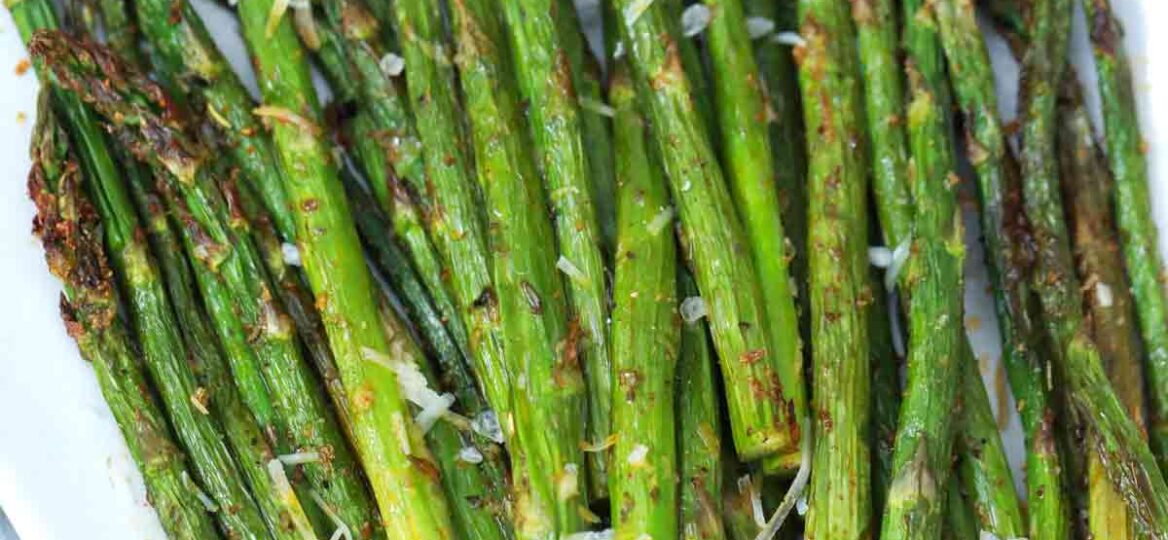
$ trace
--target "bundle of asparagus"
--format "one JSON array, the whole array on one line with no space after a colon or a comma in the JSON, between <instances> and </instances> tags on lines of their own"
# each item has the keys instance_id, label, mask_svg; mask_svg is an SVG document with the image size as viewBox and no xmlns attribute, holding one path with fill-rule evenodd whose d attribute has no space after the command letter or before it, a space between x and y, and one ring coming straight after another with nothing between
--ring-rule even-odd
<instances>
[{"instance_id":1,"label":"bundle of asparagus","mask_svg":"<svg viewBox=\"0 0 1168 540\"><path fill-rule=\"evenodd\" d=\"M604 5L605 58L592 57L583 24L568 0L247 1L235 6L262 92L255 102L187 0L8 1L44 86L33 137L29 191L50 270L63 283L62 318L93 368L167 535L177 538L601 539L954 538L1168 537L1168 490L1164 478L1165 297L1129 71L1108 1L1086 0L1103 107L1103 141L1097 141L1067 54L1071 0L990 1L984 6L1022 62L1021 121L1016 134L999 119L994 77L974 3L966 0L701 0L609 0ZM1006 368L1025 434L1025 497L1020 499L963 324L964 232L958 193L964 182L974 189ZM319 101L308 72L314 58L334 91L330 103Z\"/></svg>"}]
</instances>

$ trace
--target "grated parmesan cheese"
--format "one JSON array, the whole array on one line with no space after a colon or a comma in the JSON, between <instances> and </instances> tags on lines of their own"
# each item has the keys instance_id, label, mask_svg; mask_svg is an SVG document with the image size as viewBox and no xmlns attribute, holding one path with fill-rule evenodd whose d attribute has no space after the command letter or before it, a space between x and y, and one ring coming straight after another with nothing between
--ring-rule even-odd
<instances>
[{"instance_id":1,"label":"grated parmesan cheese","mask_svg":"<svg viewBox=\"0 0 1168 540\"><path fill-rule=\"evenodd\" d=\"M692 296L684 299L681 303L679 309L680 314L685 322L692 324L699 320L707 315L707 309L703 299L699 296Z\"/></svg>"},{"instance_id":2,"label":"grated parmesan cheese","mask_svg":"<svg viewBox=\"0 0 1168 540\"><path fill-rule=\"evenodd\" d=\"M775 27L775 23L769 18L757 16L747 18L746 22L747 30L751 40L755 40L766 36L772 33Z\"/></svg>"},{"instance_id":3,"label":"grated parmesan cheese","mask_svg":"<svg viewBox=\"0 0 1168 540\"><path fill-rule=\"evenodd\" d=\"M801 46L806 46L806 41L798 34L794 32L777 32L771 39L776 42L785 45L803 47Z\"/></svg>"},{"instance_id":4,"label":"grated parmesan cheese","mask_svg":"<svg viewBox=\"0 0 1168 540\"><path fill-rule=\"evenodd\" d=\"M298 267L302 265L302 261L297 246L291 243L286 242L281 245L282 258L285 264Z\"/></svg>"},{"instance_id":5,"label":"grated parmesan cheese","mask_svg":"<svg viewBox=\"0 0 1168 540\"><path fill-rule=\"evenodd\" d=\"M649 451L648 447L642 444L636 444L627 456L626 461L630 466L639 467L645 465L645 459Z\"/></svg>"},{"instance_id":6,"label":"grated parmesan cheese","mask_svg":"<svg viewBox=\"0 0 1168 540\"><path fill-rule=\"evenodd\" d=\"M281 455L277 456L277 458L283 465L293 466L309 463L320 462L320 456L318 452L312 451L307 452L299 452Z\"/></svg>"},{"instance_id":7,"label":"grated parmesan cheese","mask_svg":"<svg viewBox=\"0 0 1168 540\"><path fill-rule=\"evenodd\" d=\"M689 6L683 11L681 21L683 33L683 37L693 37L703 32L707 27L711 20L711 13L708 7L700 3L696 3Z\"/></svg>"},{"instance_id":8,"label":"grated parmesan cheese","mask_svg":"<svg viewBox=\"0 0 1168 540\"><path fill-rule=\"evenodd\" d=\"M558 269L574 281L581 283L586 283L588 280L584 273L569 260L565 256L561 255L557 261L556 266Z\"/></svg>"},{"instance_id":9,"label":"grated parmesan cheese","mask_svg":"<svg viewBox=\"0 0 1168 540\"><path fill-rule=\"evenodd\" d=\"M405 60L400 56L391 52L384 55L379 62L379 67L384 74L391 77L396 77L400 75L404 72L405 64Z\"/></svg>"}]
</instances>

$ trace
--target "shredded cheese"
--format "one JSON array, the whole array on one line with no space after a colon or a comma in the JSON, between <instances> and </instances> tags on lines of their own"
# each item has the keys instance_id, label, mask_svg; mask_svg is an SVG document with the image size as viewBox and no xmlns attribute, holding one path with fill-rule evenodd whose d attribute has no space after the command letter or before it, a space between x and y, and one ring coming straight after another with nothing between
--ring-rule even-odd
<instances>
[{"instance_id":1,"label":"shredded cheese","mask_svg":"<svg viewBox=\"0 0 1168 540\"><path fill-rule=\"evenodd\" d=\"M307 452L299 452L280 455L276 457L282 464L290 466L300 465L309 463L320 462L320 453L313 451L309 451Z\"/></svg>"},{"instance_id":2,"label":"shredded cheese","mask_svg":"<svg viewBox=\"0 0 1168 540\"><path fill-rule=\"evenodd\" d=\"M747 18L746 22L747 30L750 37L753 40L759 39L773 33L776 24L769 18L757 16Z\"/></svg>"},{"instance_id":3,"label":"shredded cheese","mask_svg":"<svg viewBox=\"0 0 1168 540\"><path fill-rule=\"evenodd\" d=\"M682 28L684 37L693 37L703 32L707 27L711 20L711 13L708 7L700 3L690 4L683 12L681 19Z\"/></svg>"},{"instance_id":4,"label":"shredded cheese","mask_svg":"<svg viewBox=\"0 0 1168 540\"><path fill-rule=\"evenodd\" d=\"M806 41L798 34L794 32L778 32L771 38L776 42L785 45L801 47L806 46Z\"/></svg>"},{"instance_id":5,"label":"shredded cheese","mask_svg":"<svg viewBox=\"0 0 1168 540\"><path fill-rule=\"evenodd\" d=\"M680 314L685 322L692 324L696 322L707 315L707 310L703 299L699 296L692 296L684 299L681 303L679 309Z\"/></svg>"}]
</instances>

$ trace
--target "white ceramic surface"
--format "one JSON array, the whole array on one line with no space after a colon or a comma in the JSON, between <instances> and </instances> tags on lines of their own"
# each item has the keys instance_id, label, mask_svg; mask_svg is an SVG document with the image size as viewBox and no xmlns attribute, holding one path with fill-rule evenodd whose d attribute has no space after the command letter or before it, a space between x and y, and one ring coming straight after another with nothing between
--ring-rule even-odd
<instances>
[{"instance_id":1,"label":"white ceramic surface","mask_svg":"<svg viewBox=\"0 0 1168 540\"><path fill-rule=\"evenodd\" d=\"M0 265L0 407L0 503L23 540L116 539L164 539L151 509L144 501L141 481L98 390L92 374L65 333L57 313L58 283L46 271L40 246L29 232L33 209L26 196L27 151L37 83L31 71L20 77L14 68L27 56L7 11L0 18L0 127ZM1127 29L1125 45L1133 61L1143 131L1148 142L1154 209L1160 229L1168 232L1168 158L1162 151L1168 144L1168 53L1168 35L1149 32L1151 21L1168 21L1168 3L1156 0L1112 0ZM1006 386L999 384L997 334L978 249L971 250L966 311L991 397ZM236 24L225 12L200 0L199 5L216 37L239 69L246 69L246 55L238 39ZM1017 71L1000 42L990 41L998 70L1004 116L1012 117ZM1021 458L1020 431L1008 393L993 402L1011 417L1003 435L1016 468ZM1081 15L1077 19L1073 55L1089 87L1094 83ZM969 242L976 244L976 219L968 216ZM1161 234L1161 253L1168 252L1168 235Z\"/></svg>"}]
</instances>

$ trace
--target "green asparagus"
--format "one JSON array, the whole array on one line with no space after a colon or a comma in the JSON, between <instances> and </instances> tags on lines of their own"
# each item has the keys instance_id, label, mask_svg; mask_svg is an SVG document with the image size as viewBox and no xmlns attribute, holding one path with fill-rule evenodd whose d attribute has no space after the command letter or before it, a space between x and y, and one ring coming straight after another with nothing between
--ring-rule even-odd
<instances>
[{"instance_id":1,"label":"green asparagus","mask_svg":"<svg viewBox=\"0 0 1168 540\"><path fill-rule=\"evenodd\" d=\"M1058 185L1055 145L1056 88L1066 70L1066 56L1072 4L1069 0L1039 0L1030 7L1030 45L1023 58L1023 89L1020 106L1023 123L1021 159L1025 210L1031 221L1035 248L1037 253L1033 284L1041 304L1048 339L1053 344L1056 369L1066 385L1070 403L1089 429L1089 436L1105 467L1107 476L1127 502L1139 533L1155 535L1168 531L1168 489L1149 449L1107 380L1097 348L1086 332L1063 207Z\"/></svg>"},{"instance_id":2,"label":"green asparagus","mask_svg":"<svg viewBox=\"0 0 1168 540\"><path fill-rule=\"evenodd\" d=\"M1130 64L1123 50L1121 30L1108 0L1091 0L1082 2L1088 21L1101 100L1106 156L1115 182L1111 197L1122 250L1131 286L1144 349L1151 410L1150 437L1162 470L1168 470L1168 294L1164 282L1165 270L1159 250L1157 229L1152 217L1145 143L1140 134Z\"/></svg>"},{"instance_id":3,"label":"green asparagus","mask_svg":"<svg viewBox=\"0 0 1168 540\"><path fill-rule=\"evenodd\" d=\"M800 335L804 341L806 355L809 349L807 342L809 335L809 301L807 293L806 176L807 160L796 67L790 47L777 41L774 34L756 36L749 26L752 19L771 21L780 28L794 21L781 21L781 5L769 0L743 0L743 6L748 25L747 33L752 40L761 83L767 100L766 120L769 127L770 145L781 218L789 245L785 253L790 258L789 271L795 282L797 306L800 312Z\"/></svg>"},{"instance_id":4,"label":"green asparagus","mask_svg":"<svg viewBox=\"0 0 1168 540\"><path fill-rule=\"evenodd\" d=\"M866 110L866 123L872 163L872 190L875 196L877 212L886 244L891 248L901 248L901 243L910 242L913 222L912 198L909 191L908 170L909 150L905 127L905 81L900 64L896 2L892 0L860 0L852 3L851 16L856 28L858 50L861 56L861 72Z\"/></svg>"},{"instance_id":5,"label":"green asparagus","mask_svg":"<svg viewBox=\"0 0 1168 540\"><path fill-rule=\"evenodd\" d=\"M1121 259L1117 255L1120 244L1108 198L1114 186L1102 154L1096 146L1091 125L1078 85L1062 84L1059 89L1058 124L1059 176L1067 211L1079 278L1084 282L1083 299L1090 333L1098 347L1113 388L1140 432L1146 434L1144 381L1141 349L1132 296ZM1088 466L1088 484L1089 492L1088 523L1092 535L1097 538L1128 538L1133 536L1125 502L1107 479L1097 455L1093 451Z\"/></svg>"},{"instance_id":6,"label":"green asparagus","mask_svg":"<svg viewBox=\"0 0 1168 540\"><path fill-rule=\"evenodd\" d=\"M448 508L438 479L430 475L432 459L417 428L411 423L392 368L369 361L368 356L387 355L389 344L379 328L363 323L377 316L371 277L364 263L357 235L333 164L319 133L319 114L307 67L289 20L282 19L269 29L271 3L254 2L238 6L244 36L255 61L265 104L258 112L269 115L276 148L285 170L297 171L296 177L283 179L296 223L299 254L315 296L344 386L348 392L357 449L377 500L388 535L392 538L448 538L453 535Z\"/></svg>"},{"instance_id":7,"label":"green asparagus","mask_svg":"<svg viewBox=\"0 0 1168 540\"><path fill-rule=\"evenodd\" d=\"M683 540L719 540L724 538L722 486L722 430L713 353L705 321L700 319L683 325L680 351L678 359L675 401L677 424L679 494L678 529ZM683 273L680 290L689 298L697 296L697 288L691 275Z\"/></svg>"},{"instance_id":8,"label":"green asparagus","mask_svg":"<svg viewBox=\"0 0 1168 540\"><path fill-rule=\"evenodd\" d=\"M578 81L563 36L570 34L559 21L572 15L559 12L572 7L559 0L508 0L501 2L514 64L525 69L515 70L520 96L526 104L528 126L534 146L534 158L542 175L549 208L552 212L559 251L558 267L567 275L566 287L573 316L582 333L578 361L585 377L588 413L585 436L591 441L601 441L612 432L612 411L615 386L613 362L610 358L606 322L608 318L605 272L599 227L592 197L592 173L585 149L583 114L577 100ZM604 453L588 453L589 494L598 499L606 497L607 461ZM622 257L617 253L613 264Z\"/></svg>"},{"instance_id":9,"label":"green asparagus","mask_svg":"<svg viewBox=\"0 0 1168 540\"><path fill-rule=\"evenodd\" d=\"M497 307L507 345L509 369L514 384L512 406L518 444L510 449L521 456L513 474L517 500L516 531L520 538L545 538L551 535L568 535L584 529L585 521L577 507L588 504L582 481L585 389L577 350L585 332L573 321L569 323L563 288L554 258L555 242L544 191L537 174L522 119L500 14L485 0L454 0L450 2L461 86L469 121L478 179L489 224Z\"/></svg>"},{"instance_id":10,"label":"green asparagus","mask_svg":"<svg viewBox=\"0 0 1168 540\"><path fill-rule=\"evenodd\" d=\"M143 35L150 44L154 69L163 74L164 78L178 82L197 112L211 120L210 124L223 140L223 146L241 172L241 181L251 186L263 202L283 240L291 243L295 237L295 229L287 196L283 185L284 174L272 143L258 116L251 113L255 106L248 92L215 44L199 16L187 0L141 0L133 2Z\"/></svg>"},{"instance_id":11,"label":"green asparagus","mask_svg":"<svg viewBox=\"0 0 1168 540\"><path fill-rule=\"evenodd\" d=\"M51 108L49 93L45 89L39 102L31 152L33 163L28 182L29 193L37 208L33 231L41 238L50 271L61 279L65 290L61 300L62 317L70 334L76 341L83 357L91 363L102 392L134 460L140 468L148 495L164 529L171 538L189 540L220 538L208 508L201 502L190 481L189 465L170 431L164 412L155 401L140 362L134 353L127 331L119 318L112 273L107 261L99 227L97 211L82 191L82 172L63 128Z\"/></svg>"},{"instance_id":12,"label":"green asparagus","mask_svg":"<svg viewBox=\"0 0 1168 540\"><path fill-rule=\"evenodd\" d=\"M806 533L808 538L862 538L870 529L871 502L869 478L870 470L869 409L870 375L867 318L872 292L868 287L865 161L852 149L861 131L861 107L852 29L845 3L828 0L801 0L799 7L801 34L806 42L798 51L804 122L808 130L821 136L808 139L808 269L811 310L814 438L816 442L812 469L832 472L812 475Z\"/></svg>"},{"instance_id":13,"label":"green asparagus","mask_svg":"<svg viewBox=\"0 0 1168 540\"><path fill-rule=\"evenodd\" d=\"M637 98L623 61L615 67L609 89L614 109L614 146L617 158L617 229L613 296L612 349L614 384L612 391L612 432L618 435L612 450L612 460L608 478L615 539L678 538L677 449L674 409L674 373L681 336L677 318L677 286L675 242L671 229L655 229L650 225L660 209L668 207L668 191L645 143L646 127L637 110Z\"/></svg>"},{"instance_id":14,"label":"green asparagus","mask_svg":"<svg viewBox=\"0 0 1168 540\"><path fill-rule=\"evenodd\" d=\"M1005 137L998 114L993 72L986 47L978 28L973 5L956 0L944 0L935 4L935 11L957 101L966 119L965 144L977 176L981 223L1004 353L1003 358L1014 394L1019 401L1027 448L1027 490L1030 509L1027 534L1018 533L1012 536L1027 536L1036 540L1064 538L1070 534L1068 506L1060 477L1060 458L1050 438L1053 415L1041 361L1036 357L1035 329L1027 306L1030 289L1027 280L1032 253L1028 252L1028 227L1021 204L1020 181L1008 156Z\"/></svg>"},{"instance_id":15,"label":"green asparagus","mask_svg":"<svg viewBox=\"0 0 1168 540\"><path fill-rule=\"evenodd\" d=\"M734 203L745 228L746 238L757 272L770 348L767 355L778 355L779 381L797 403L803 401L802 360L803 356L795 300L796 288L791 286L791 275L788 268L791 255L780 215L775 169L792 165L773 163L768 125L762 121L768 117L768 103L754 58L741 0L704 0L713 14L706 34L711 62L715 113L720 124L722 165L727 174ZM849 229L848 234L867 229L865 220L858 229ZM857 253L862 254L867 245L856 243ZM797 460L788 460L788 466L797 465ZM858 208L866 208L862 201Z\"/></svg>"},{"instance_id":16,"label":"green asparagus","mask_svg":"<svg viewBox=\"0 0 1168 540\"><path fill-rule=\"evenodd\" d=\"M467 152L469 142L464 132L450 45L443 33L441 3L428 0L397 0L392 4L406 64L410 67L406 72L411 110L422 146L427 185L426 193L436 210L430 219L428 231L451 278L451 287L468 332L474 370L488 402L501 422L505 437L514 450L515 434L512 428L510 379L503 349L502 325L497 315L497 296L490 271L492 262L471 167L472 157Z\"/></svg>"},{"instance_id":17,"label":"green asparagus","mask_svg":"<svg viewBox=\"0 0 1168 540\"><path fill-rule=\"evenodd\" d=\"M941 534L954 431L950 418L962 373L960 363L969 361L965 351L962 298L964 248L961 223L955 192L957 181L947 122L947 106L941 93L947 90L941 48L931 14L924 2L909 0L903 6L905 61L908 84L907 126L910 155L908 178L912 178L909 189L914 208L912 250L903 280L910 302L908 375L893 459L893 477L884 514L881 537L890 540L905 538L938 538Z\"/></svg>"},{"instance_id":18,"label":"green asparagus","mask_svg":"<svg viewBox=\"0 0 1168 540\"><path fill-rule=\"evenodd\" d=\"M651 141L662 161L681 222L684 251L696 274L722 369L735 448L742 459L751 460L774 456L780 459L798 455L801 419L806 415L800 357L781 357L778 347L786 344L772 343L757 271L752 264L740 264L752 256L702 119L695 107L693 89L682 67L677 40L665 5L626 0L614 0L612 5L620 17L621 39L627 51L634 82L644 101L647 120L652 127ZM660 215L661 226L668 226L673 210L663 210Z\"/></svg>"},{"instance_id":19,"label":"green asparagus","mask_svg":"<svg viewBox=\"0 0 1168 540\"><path fill-rule=\"evenodd\" d=\"M76 107L68 106L66 112L78 139L85 139L82 156L102 218L106 238L115 266L128 293L131 316L144 353L145 363L158 387L177 434L191 457L198 478L213 502L220 508L237 508L236 512L218 512L220 525L229 535L245 538L265 538L270 532L255 501L249 493L221 436L220 426L214 419L200 410L201 396L205 395L186 361L186 353L160 277L154 267L145 242L138 234L137 216L112 158L98 132L96 121L77 101ZM43 32L30 37L29 48L37 62L50 70L44 75L60 88L69 88L61 81L63 70L76 69L60 58L46 60L55 46L62 46L67 38L57 32ZM30 14L39 19L27 25L44 27L47 17L42 13ZM21 6L38 10L36 6L22 2Z\"/></svg>"}]
</instances>

